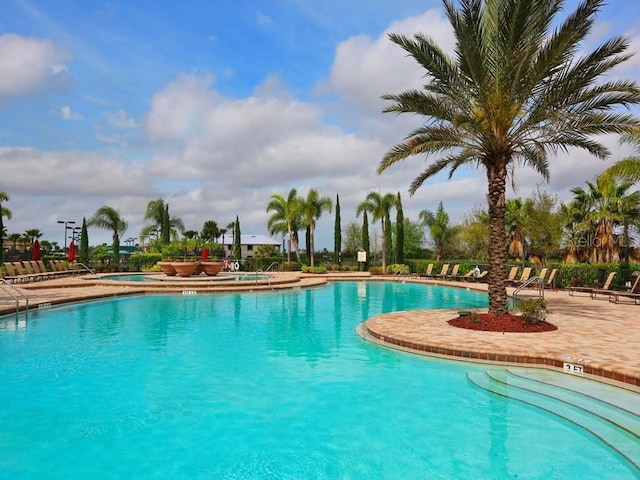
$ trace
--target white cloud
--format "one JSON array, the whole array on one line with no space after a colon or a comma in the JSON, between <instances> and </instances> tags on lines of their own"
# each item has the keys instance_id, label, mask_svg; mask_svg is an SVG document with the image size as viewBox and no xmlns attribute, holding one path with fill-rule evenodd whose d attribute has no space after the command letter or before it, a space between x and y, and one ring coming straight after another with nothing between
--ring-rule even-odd
<instances>
[{"instance_id":1,"label":"white cloud","mask_svg":"<svg viewBox=\"0 0 640 480\"><path fill-rule=\"evenodd\" d=\"M63 119L66 120L82 120L83 116L79 113L77 112L73 112L70 106L66 105L63 105L60 109L60 113Z\"/></svg>"},{"instance_id":2,"label":"white cloud","mask_svg":"<svg viewBox=\"0 0 640 480\"><path fill-rule=\"evenodd\" d=\"M122 110L118 110L117 112L109 116L109 123L114 126L118 128L122 128L126 129L137 128L138 126L137 122L131 117L129 115L126 111Z\"/></svg>"},{"instance_id":3,"label":"white cloud","mask_svg":"<svg viewBox=\"0 0 640 480\"><path fill-rule=\"evenodd\" d=\"M69 56L54 45L51 41L24 37L14 34L2 34L0 38L0 96L22 95L42 89L58 86L66 80L66 67L63 62L69 60Z\"/></svg>"}]
</instances>

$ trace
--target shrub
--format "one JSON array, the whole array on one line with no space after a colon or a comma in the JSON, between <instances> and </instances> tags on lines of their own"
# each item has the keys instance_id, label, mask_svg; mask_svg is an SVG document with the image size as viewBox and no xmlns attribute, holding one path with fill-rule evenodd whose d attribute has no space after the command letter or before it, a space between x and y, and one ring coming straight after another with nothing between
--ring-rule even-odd
<instances>
[{"instance_id":1,"label":"shrub","mask_svg":"<svg viewBox=\"0 0 640 480\"><path fill-rule=\"evenodd\" d=\"M313 267L305 265L301 268L303 273L322 274L326 274L328 269L324 266L315 266Z\"/></svg>"},{"instance_id":2,"label":"shrub","mask_svg":"<svg viewBox=\"0 0 640 480\"><path fill-rule=\"evenodd\" d=\"M408 265L402 264L392 264L387 267L387 272L391 274L398 274L407 275L410 273L410 269Z\"/></svg>"},{"instance_id":3,"label":"shrub","mask_svg":"<svg viewBox=\"0 0 640 480\"><path fill-rule=\"evenodd\" d=\"M530 323L539 323L545 321L546 317L546 303L544 299L540 298L534 299L523 299L518 301L518 308L525 320Z\"/></svg>"},{"instance_id":4,"label":"shrub","mask_svg":"<svg viewBox=\"0 0 640 480\"><path fill-rule=\"evenodd\" d=\"M382 267L378 266L371 266L369 269L370 273L373 275L379 275L383 273L382 271Z\"/></svg>"}]
</instances>

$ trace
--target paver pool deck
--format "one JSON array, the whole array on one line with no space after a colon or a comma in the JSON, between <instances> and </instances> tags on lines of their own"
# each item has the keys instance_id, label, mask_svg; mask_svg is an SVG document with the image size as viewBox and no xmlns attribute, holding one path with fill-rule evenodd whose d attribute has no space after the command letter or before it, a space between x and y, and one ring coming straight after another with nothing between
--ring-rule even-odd
<instances>
[{"instance_id":1,"label":"paver pool deck","mask_svg":"<svg viewBox=\"0 0 640 480\"><path fill-rule=\"evenodd\" d=\"M509 333L477 331L452 327L446 321L458 316L458 310L416 310L383 314L370 318L359 327L359 332L363 337L389 347L403 349L422 354L449 357L457 360L522 364L563 370L568 364L582 367L584 376L599 377L606 381L622 382L631 389L640 393L640 305L609 302L607 294L592 300L588 295L571 296L564 290L545 290L545 297L548 308L547 320L559 327L555 331L540 333ZM332 280L359 279L411 282L475 289L486 291L486 284L476 283L433 281L416 278L379 277L357 274L304 275L285 273L276 275L270 284L227 283L214 286L198 282L163 287L133 282L114 283L82 277L56 279L15 286L28 296L31 308L42 306L114 296L164 292L196 291L204 293L219 291L254 291L264 289L303 288L322 284ZM0 291L0 315L15 312L15 301Z\"/></svg>"}]
</instances>

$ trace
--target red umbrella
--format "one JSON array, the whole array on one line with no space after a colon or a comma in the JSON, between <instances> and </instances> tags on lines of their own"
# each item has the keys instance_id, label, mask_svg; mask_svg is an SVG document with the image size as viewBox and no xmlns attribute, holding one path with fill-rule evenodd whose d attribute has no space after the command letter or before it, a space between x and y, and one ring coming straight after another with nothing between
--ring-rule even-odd
<instances>
[{"instance_id":1,"label":"red umbrella","mask_svg":"<svg viewBox=\"0 0 640 480\"><path fill-rule=\"evenodd\" d=\"M31 249L31 260L36 261L40 260L40 244L38 240L39 239L35 239Z\"/></svg>"},{"instance_id":2,"label":"red umbrella","mask_svg":"<svg viewBox=\"0 0 640 480\"><path fill-rule=\"evenodd\" d=\"M69 246L68 253L68 260L70 261L74 261L76 257L76 250L75 243L72 241Z\"/></svg>"},{"instance_id":3,"label":"red umbrella","mask_svg":"<svg viewBox=\"0 0 640 480\"><path fill-rule=\"evenodd\" d=\"M208 250L207 248L203 248L201 252L201 260L206 261L208 258Z\"/></svg>"}]
</instances>

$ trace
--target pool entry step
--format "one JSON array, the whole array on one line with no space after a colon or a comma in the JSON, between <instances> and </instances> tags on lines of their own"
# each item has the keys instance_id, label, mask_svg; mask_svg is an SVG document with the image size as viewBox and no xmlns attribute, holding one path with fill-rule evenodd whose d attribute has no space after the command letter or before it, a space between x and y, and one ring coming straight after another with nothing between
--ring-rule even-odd
<instances>
[{"instance_id":1,"label":"pool entry step","mask_svg":"<svg viewBox=\"0 0 640 480\"><path fill-rule=\"evenodd\" d=\"M640 476L640 403L638 394L618 387L586 379L541 369L508 368L510 369L489 369L484 371L468 373L467 377L472 384L486 391L538 408L578 427L593 435L607 445L628 462L635 475Z\"/></svg>"}]
</instances>

